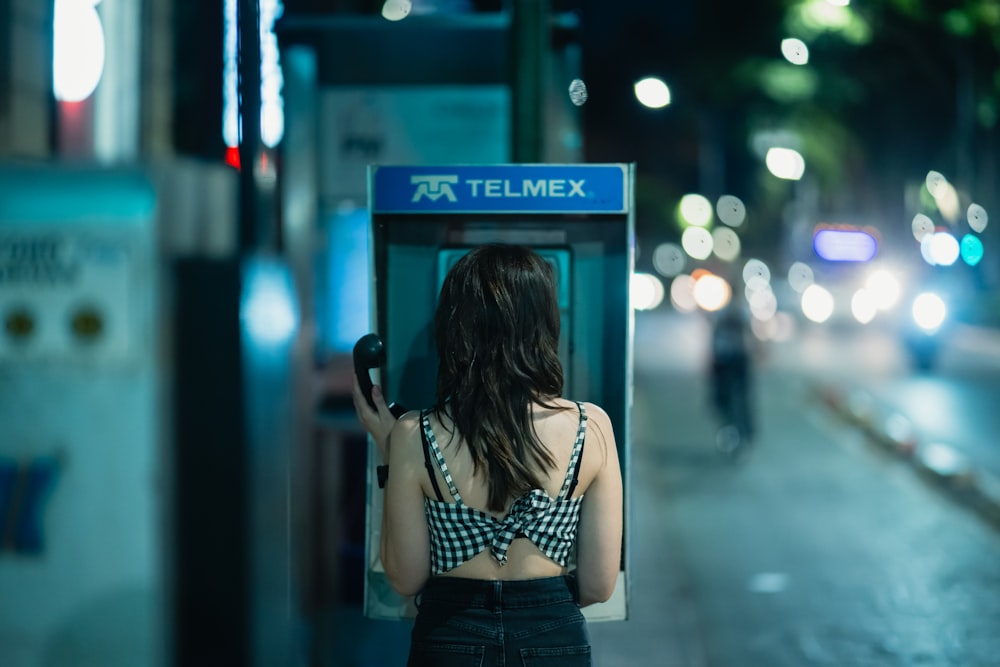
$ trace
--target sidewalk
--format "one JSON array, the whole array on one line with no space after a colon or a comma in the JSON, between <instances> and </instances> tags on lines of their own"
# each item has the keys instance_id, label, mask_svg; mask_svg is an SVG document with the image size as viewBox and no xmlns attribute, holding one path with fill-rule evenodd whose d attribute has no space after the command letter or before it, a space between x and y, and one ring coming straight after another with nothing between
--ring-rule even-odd
<instances>
[{"instance_id":1,"label":"sidewalk","mask_svg":"<svg viewBox=\"0 0 1000 667\"><path fill-rule=\"evenodd\" d=\"M892 407L878 400L861 388L847 389L830 384L815 384L812 388L813 395L837 415L863 432L872 445L892 456L908 461L917 473L953 498L980 514L985 519L1000 530L1000 476L979 462L973 460L947 443L926 439L912 425L912 420Z\"/></svg>"},{"instance_id":2,"label":"sidewalk","mask_svg":"<svg viewBox=\"0 0 1000 667\"><path fill-rule=\"evenodd\" d=\"M1000 529L1000 471L994 461L978 459L971 453L940 437L930 437L914 426L914 415L907 415L865 390L841 379L833 382L816 382L812 388L814 395L836 414L863 432L871 444L886 453L909 462L918 474L958 501L971 508L996 527ZM1000 330L965 325L955 328L948 340L943 356L963 357L967 360L974 359L976 368L982 372L1000 374ZM983 438L996 437L984 433Z\"/></svg>"}]
</instances>

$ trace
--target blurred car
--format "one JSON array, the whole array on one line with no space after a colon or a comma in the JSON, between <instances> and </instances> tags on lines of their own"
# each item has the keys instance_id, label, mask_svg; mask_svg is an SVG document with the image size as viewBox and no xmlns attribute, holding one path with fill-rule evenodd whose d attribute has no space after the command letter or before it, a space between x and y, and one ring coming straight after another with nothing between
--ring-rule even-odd
<instances>
[{"instance_id":1,"label":"blurred car","mask_svg":"<svg viewBox=\"0 0 1000 667\"><path fill-rule=\"evenodd\" d=\"M898 340L915 370L926 371L935 367L958 321L974 321L982 308L977 302L984 289L975 278L974 267L980 257L965 254L954 233L944 228L927 229L916 246L897 238L893 245L885 244L879 232L868 226L820 224L812 230L813 251L809 260L794 262L789 271L788 282L799 295L801 314L807 319L843 334L869 327L880 327Z\"/></svg>"},{"instance_id":2,"label":"blurred car","mask_svg":"<svg viewBox=\"0 0 1000 667\"><path fill-rule=\"evenodd\" d=\"M883 262L831 266L815 265L813 281L801 291L800 306L806 318L823 326L835 329L841 334L873 327L881 328L899 341L906 353L913 368L922 371L933 369L952 330L958 304L962 303L962 294L951 274L916 264L903 266Z\"/></svg>"}]
</instances>

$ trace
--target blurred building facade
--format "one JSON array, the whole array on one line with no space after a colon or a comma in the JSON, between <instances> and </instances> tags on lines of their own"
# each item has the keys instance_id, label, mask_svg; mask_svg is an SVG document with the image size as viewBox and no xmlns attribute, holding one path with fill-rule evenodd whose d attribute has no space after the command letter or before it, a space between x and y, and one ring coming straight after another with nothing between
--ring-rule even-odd
<instances>
[{"instance_id":1,"label":"blurred building facade","mask_svg":"<svg viewBox=\"0 0 1000 667\"><path fill-rule=\"evenodd\" d=\"M53 95L54 3L25 0L1 0L0 9L0 157L20 159L73 158L78 159L94 158L106 164L150 157L164 157L174 154L173 119L175 78L174 55L174 0L143 0L139 2L106 2L96 5L104 30L105 65L101 83L90 97L82 102L58 103ZM73 116L82 116L85 124L73 123ZM86 137L71 136L85 130Z\"/></svg>"},{"instance_id":2,"label":"blurred building facade","mask_svg":"<svg viewBox=\"0 0 1000 667\"><path fill-rule=\"evenodd\" d=\"M45 157L51 153L50 122L52 115L51 90L51 10L47 10L44 4L25 0L3 0L0 4L0 32L4 33L0 42L0 156Z\"/></svg>"},{"instance_id":3,"label":"blurred building facade","mask_svg":"<svg viewBox=\"0 0 1000 667\"><path fill-rule=\"evenodd\" d=\"M221 70L222 4L155 0L99 2L0 0L0 367L0 665L15 667L98 664L113 667L191 664L195 656L220 664L290 664L286 596L290 567L281 560L287 556L284 483L280 468L291 448L289 406L272 402L251 411L244 406L258 399L243 383L286 396L291 365L273 344L266 348L240 325L241 301L280 270L238 254L239 177L222 159L220 86L200 72ZM95 52L104 55L95 86L71 101L57 99L60 49L70 65L92 65ZM183 128L203 127L199 140L174 130L187 113ZM179 28L208 24L206 41ZM253 477L263 464L280 471L274 478ZM198 46L180 54L175 45L186 41ZM207 92L189 83L208 78ZM56 8L70 12L60 27ZM251 508L251 490L263 499ZM94 69L76 73L93 79Z\"/></svg>"}]
</instances>

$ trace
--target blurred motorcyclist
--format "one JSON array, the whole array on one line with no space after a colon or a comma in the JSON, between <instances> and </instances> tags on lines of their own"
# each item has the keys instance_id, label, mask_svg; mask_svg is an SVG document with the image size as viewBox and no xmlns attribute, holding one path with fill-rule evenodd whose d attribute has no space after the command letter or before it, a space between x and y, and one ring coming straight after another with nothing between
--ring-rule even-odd
<instances>
[{"instance_id":1,"label":"blurred motorcyclist","mask_svg":"<svg viewBox=\"0 0 1000 667\"><path fill-rule=\"evenodd\" d=\"M753 412L751 404L752 364L749 327L746 317L737 305L731 304L718 314L712 329L710 359L710 388L713 408L720 423L720 428L716 435L716 446L726 456L735 456L751 443L754 433Z\"/></svg>"}]
</instances>

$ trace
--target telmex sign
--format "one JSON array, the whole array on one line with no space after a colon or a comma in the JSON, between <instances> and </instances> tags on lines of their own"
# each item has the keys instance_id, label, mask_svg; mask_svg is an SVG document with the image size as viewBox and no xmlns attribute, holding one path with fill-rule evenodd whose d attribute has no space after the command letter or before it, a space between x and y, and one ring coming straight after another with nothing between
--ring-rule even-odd
<instances>
[{"instance_id":1,"label":"telmex sign","mask_svg":"<svg viewBox=\"0 0 1000 667\"><path fill-rule=\"evenodd\" d=\"M571 197L576 196L587 198L582 188L586 180L558 179L522 180L520 184L514 183L507 179L467 179L463 184L471 189L469 196L474 198L479 196L494 197ZM459 201L451 185L459 183L459 177L454 175L414 175L410 177L410 183L417 186L411 201L416 202L425 197L435 201L443 195L451 202Z\"/></svg>"},{"instance_id":2,"label":"telmex sign","mask_svg":"<svg viewBox=\"0 0 1000 667\"><path fill-rule=\"evenodd\" d=\"M370 177L373 181L373 210L378 213L393 212L421 213L466 212L547 213L626 213L630 205L625 196L627 172L624 165L520 165L453 166L380 166L371 168Z\"/></svg>"}]
</instances>

